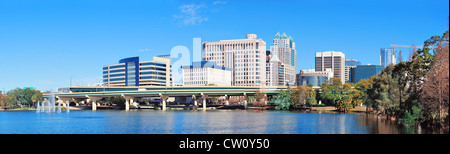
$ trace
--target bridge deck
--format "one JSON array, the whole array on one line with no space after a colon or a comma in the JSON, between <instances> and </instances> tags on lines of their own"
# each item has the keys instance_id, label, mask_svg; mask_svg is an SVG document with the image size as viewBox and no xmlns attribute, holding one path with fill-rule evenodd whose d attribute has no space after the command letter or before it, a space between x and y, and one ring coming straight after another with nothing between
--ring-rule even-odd
<instances>
[{"instance_id":1,"label":"bridge deck","mask_svg":"<svg viewBox=\"0 0 450 154\"><path fill-rule=\"evenodd\" d=\"M250 86L175 86L171 87L167 86L151 86L147 87L69 87L70 91L69 93L56 93L53 95L60 97L82 98L86 98L86 96L93 96L104 97L126 95L136 97L156 97L161 95L159 94L163 94L171 96L188 96L206 94L210 96L222 96L226 95L231 96L241 96L245 93L247 95L253 95L258 92L263 93L270 95L278 94L280 90L284 90L288 88L285 86L268 87ZM51 95L48 93L44 93L44 97L48 97Z\"/></svg>"}]
</instances>

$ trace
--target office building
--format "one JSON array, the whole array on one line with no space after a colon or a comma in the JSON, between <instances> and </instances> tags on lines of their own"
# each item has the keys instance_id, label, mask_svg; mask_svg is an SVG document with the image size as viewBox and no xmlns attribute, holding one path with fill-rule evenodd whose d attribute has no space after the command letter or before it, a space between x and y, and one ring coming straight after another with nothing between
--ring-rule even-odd
<instances>
[{"instance_id":1,"label":"office building","mask_svg":"<svg viewBox=\"0 0 450 154\"><path fill-rule=\"evenodd\" d=\"M280 33L277 33L273 41L273 46L270 52L270 57L272 58L276 57L277 62L268 60L270 61L267 65L272 65L266 68L274 68L276 69L267 69L267 75L272 78L267 79L267 85L277 86L277 82L279 86L283 86L287 85L294 86L295 82L297 63L297 53L295 47L295 43L290 35L289 38L284 32L280 37ZM278 74L278 77L273 76ZM270 81L272 80L278 80L276 81Z\"/></svg>"},{"instance_id":2,"label":"office building","mask_svg":"<svg viewBox=\"0 0 450 154\"><path fill-rule=\"evenodd\" d=\"M333 78L337 78L341 80L343 82L345 82L345 56L346 55L341 52L333 51L327 51L323 52L316 52L315 57L315 71L324 71L328 68L333 70Z\"/></svg>"},{"instance_id":3,"label":"office building","mask_svg":"<svg viewBox=\"0 0 450 154\"><path fill-rule=\"evenodd\" d=\"M354 68L351 68L351 81L352 83L356 83L363 79L368 79L372 76L380 74L384 67L380 65L358 65Z\"/></svg>"},{"instance_id":4,"label":"office building","mask_svg":"<svg viewBox=\"0 0 450 154\"><path fill-rule=\"evenodd\" d=\"M277 55L273 55L266 64L266 85L269 86L293 86L295 83L295 79L296 78L292 78L292 72L295 72L294 68L288 64L285 64L280 61L282 60L279 60ZM294 76L295 77L295 73Z\"/></svg>"},{"instance_id":5,"label":"office building","mask_svg":"<svg viewBox=\"0 0 450 154\"><path fill-rule=\"evenodd\" d=\"M221 66L219 66L214 62L203 61L199 62L193 62L193 64L192 65L182 66L183 81L183 85L186 86L200 86L211 85L211 84L219 86L231 86L232 78L231 80L232 74L232 69Z\"/></svg>"},{"instance_id":6,"label":"office building","mask_svg":"<svg viewBox=\"0 0 450 154\"><path fill-rule=\"evenodd\" d=\"M350 70L351 68L355 68L357 65L361 65L362 64L358 61L354 59L346 59L345 62L345 82L351 82L351 77Z\"/></svg>"},{"instance_id":7,"label":"office building","mask_svg":"<svg viewBox=\"0 0 450 154\"><path fill-rule=\"evenodd\" d=\"M380 65L384 67L385 67L391 64L396 64L396 52L394 48L381 48L380 53Z\"/></svg>"},{"instance_id":8,"label":"office building","mask_svg":"<svg viewBox=\"0 0 450 154\"><path fill-rule=\"evenodd\" d=\"M203 51L202 55L203 61L208 61L215 62L217 65L226 67L232 69L232 86L256 86L265 85L266 79L266 42L261 39L257 39L257 34L247 34L245 39L225 40L221 40L218 42L203 42Z\"/></svg>"},{"instance_id":9,"label":"office building","mask_svg":"<svg viewBox=\"0 0 450 154\"><path fill-rule=\"evenodd\" d=\"M166 55L153 57L153 61L139 61L139 57L133 57L121 59L118 64L107 65L103 67L103 80L104 86L170 86L172 82L171 75L171 59Z\"/></svg>"},{"instance_id":10,"label":"office building","mask_svg":"<svg viewBox=\"0 0 450 154\"><path fill-rule=\"evenodd\" d=\"M299 86L303 86L301 85L307 86L310 84L315 87L321 86L324 82L328 82L329 80L333 75L332 69L326 69L326 71L316 71L313 69L309 69L311 70L301 70L299 74L296 75L297 85Z\"/></svg>"}]
</instances>

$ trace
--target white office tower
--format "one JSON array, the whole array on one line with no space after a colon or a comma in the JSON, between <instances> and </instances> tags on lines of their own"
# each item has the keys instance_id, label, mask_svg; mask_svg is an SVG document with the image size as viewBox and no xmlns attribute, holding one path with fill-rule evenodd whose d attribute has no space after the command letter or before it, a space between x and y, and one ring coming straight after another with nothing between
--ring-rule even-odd
<instances>
[{"instance_id":1,"label":"white office tower","mask_svg":"<svg viewBox=\"0 0 450 154\"><path fill-rule=\"evenodd\" d=\"M201 62L195 62L191 65L182 66L183 81L183 85L186 86L205 86L209 85L226 86L231 86L231 77L232 69L221 66L219 66L214 62L203 61Z\"/></svg>"},{"instance_id":2,"label":"white office tower","mask_svg":"<svg viewBox=\"0 0 450 154\"><path fill-rule=\"evenodd\" d=\"M333 51L326 51L324 52L316 52L315 57L315 71L326 71L327 68L331 68L333 71L333 77L335 78L339 78L343 84L345 81L345 56L346 55L341 52Z\"/></svg>"},{"instance_id":3,"label":"white office tower","mask_svg":"<svg viewBox=\"0 0 450 154\"><path fill-rule=\"evenodd\" d=\"M257 39L257 34L247 34L245 39L225 40L221 40L218 42L204 42L203 45L203 54L202 52L203 61L211 61L217 63L217 65L222 66L233 69L232 76L232 86L258 86L265 85L266 79L266 60L265 62L266 54L266 42L261 39Z\"/></svg>"},{"instance_id":4,"label":"white office tower","mask_svg":"<svg viewBox=\"0 0 450 154\"><path fill-rule=\"evenodd\" d=\"M277 74L279 75L279 79L282 79L282 81L275 82L271 82L271 86L275 83L280 83L277 85L282 86L288 85L293 86L295 83L296 76L297 62L297 53L295 47L295 43L290 35L289 38L284 32L281 36L277 33L273 41L273 46L271 50L271 58L276 57L278 58L281 63L280 67L282 67L282 70L275 72L267 73L270 74Z\"/></svg>"}]
</instances>

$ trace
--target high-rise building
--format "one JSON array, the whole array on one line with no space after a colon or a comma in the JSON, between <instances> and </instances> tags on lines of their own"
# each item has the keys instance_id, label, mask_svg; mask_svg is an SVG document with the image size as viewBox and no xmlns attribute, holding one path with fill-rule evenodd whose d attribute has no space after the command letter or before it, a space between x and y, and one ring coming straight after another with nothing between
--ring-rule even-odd
<instances>
[{"instance_id":1,"label":"high-rise building","mask_svg":"<svg viewBox=\"0 0 450 154\"><path fill-rule=\"evenodd\" d=\"M139 61L139 57L133 57L121 59L118 64L115 64L103 66L103 83L107 86L170 86L172 82L171 75L171 59L165 55L161 56L153 57L153 61Z\"/></svg>"},{"instance_id":2,"label":"high-rise building","mask_svg":"<svg viewBox=\"0 0 450 154\"><path fill-rule=\"evenodd\" d=\"M316 52L315 57L315 71L324 71L328 68L332 69L333 71L333 78L339 78L343 83L345 80L345 56L346 55L341 52L333 51L327 51L323 52Z\"/></svg>"},{"instance_id":3,"label":"high-rise building","mask_svg":"<svg viewBox=\"0 0 450 154\"><path fill-rule=\"evenodd\" d=\"M355 68L357 65L361 65L362 64L358 61L354 59L346 59L345 62L345 82L351 82L351 77L350 70L351 68Z\"/></svg>"},{"instance_id":4,"label":"high-rise building","mask_svg":"<svg viewBox=\"0 0 450 154\"><path fill-rule=\"evenodd\" d=\"M357 65L357 67L353 68L351 68L351 81L352 83L356 83L363 79L368 79L372 76L374 75L378 75L382 71L384 67L380 65Z\"/></svg>"},{"instance_id":5,"label":"high-rise building","mask_svg":"<svg viewBox=\"0 0 450 154\"><path fill-rule=\"evenodd\" d=\"M191 65L182 66L183 81L183 85L186 86L190 86L194 85L197 86L201 86L213 84L219 86L231 86L231 77L232 69L221 66L219 66L214 62L202 61L200 62L195 62Z\"/></svg>"},{"instance_id":6,"label":"high-rise building","mask_svg":"<svg viewBox=\"0 0 450 154\"><path fill-rule=\"evenodd\" d=\"M271 74L267 85L278 86L274 83L278 83L279 86L289 85L294 86L295 82L297 63L297 53L295 47L295 43L290 35L289 38L284 32L280 37L280 33L277 33L273 41L273 46L270 52L271 52L270 57L276 57L280 64L273 63L276 61L269 61L273 62L266 65L273 65L268 68L278 67L280 69L271 69L276 72L269 72L272 70L268 70L267 74ZM273 76L278 74L278 77ZM277 81L270 81L272 80L279 80Z\"/></svg>"},{"instance_id":7,"label":"high-rise building","mask_svg":"<svg viewBox=\"0 0 450 154\"><path fill-rule=\"evenodd\" d=\"M396 52L394 48L381 48L380 53L380 65L384 67L385 67L391 64L396 64L396 57L395 52Z\"/></svg>"},{"instance_id":8,"label":"high-rise building","mask_svg":"<svg viewBox=\"0 0 450 154\"><path fill-rule=\"evenodd\" d=\"M218 42L204 42L203 45L203 54L202 52L203 61L211 61L217 63L217 65L222 66L233 69L232 76L232 85L237 86L256 86L265 85L266 79L266 42L261 39L257 39L257 34L247 34L245 39L225 40L221 40Z\"/></svg>"}]
</instances>

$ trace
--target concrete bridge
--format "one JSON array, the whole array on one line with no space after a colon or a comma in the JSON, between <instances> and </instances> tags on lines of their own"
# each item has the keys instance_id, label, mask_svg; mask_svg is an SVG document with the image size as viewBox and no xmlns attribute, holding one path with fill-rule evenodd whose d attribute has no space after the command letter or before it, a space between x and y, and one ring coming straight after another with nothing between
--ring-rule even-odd
<instances>
[{"instance_id":1,"label":"concrete bridge","mask_svg":"<svg viewBox=\"0 0 450 154\"><path fill-rule=\"evenodd\" d=\"M124 109L129 110L130 106L134 101L144 97L160 97L162 104L162 110L166 110L166 102L169 97L183 96L186 97L192 97L194 101L194 106L198 106L197 98L202 98L203 110L206 110L206 101L209 96L225 96L226 101L225 105L229 105L228 100L230 96L244 96L244 103L247 104L248 96L254 96L256 92L263 93L265 97L278 94L280 90L286 90L288 86L277 86L273 87L263 86L259 87L255 86L154 86L142 87L144 86L136 87L129 86L125 87L69 87L69 93L56 93L54 94L57 99L68 106L70 100L74 99L78 101L82 101L91 102L92 106L92 110L96 110L98 101L105 97L116 96L120 96L124 97L126 101ZM43 97L48 97L51 95L45 92Z\"/></svg>"}]
</instances>

